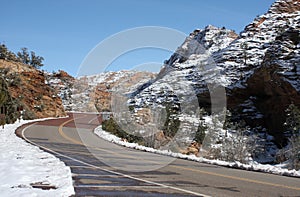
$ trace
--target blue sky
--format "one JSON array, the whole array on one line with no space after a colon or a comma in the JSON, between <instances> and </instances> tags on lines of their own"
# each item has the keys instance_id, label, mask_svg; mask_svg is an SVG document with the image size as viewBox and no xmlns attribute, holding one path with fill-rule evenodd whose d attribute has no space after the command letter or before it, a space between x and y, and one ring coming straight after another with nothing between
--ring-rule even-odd
<instances>
[{"instance_id":1,"label":"blue sky","mask_svg":"<svg viewBox=\"0 0 300 197\"><path fill-rule=\"evenodd\" d=\"M1 0L0 25L1 25L0 38L0 42L6 44L8 48L16 52L22 47L26 47L34 51L45 58L45 66L42 68L49 71L54 71L60 69L64 70L75 76L81 63L87 54L100 42L106 38L114 34L127 29L143 26L160 26L177 29L187 34L198 28L203 28L209 24L221 27L225 27L239 32L258 15L266 12L274 0L199 0L88 0L84 1L80 0L28 0L24 1L18 0ZM170 53L162 51L145 50L137 54L133 53L114 62L117 67L122 68L144 62L162 62L169 57Z\"/></svg>"}]
</instances>

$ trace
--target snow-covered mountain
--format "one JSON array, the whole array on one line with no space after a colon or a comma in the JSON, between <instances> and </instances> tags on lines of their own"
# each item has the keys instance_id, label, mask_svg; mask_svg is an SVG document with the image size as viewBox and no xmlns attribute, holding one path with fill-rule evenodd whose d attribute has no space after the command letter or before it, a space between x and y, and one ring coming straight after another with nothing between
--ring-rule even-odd
<instances>
[{"instance_id":1,"label":"snow-covered mountain","mask_svg":"<svg viewBox=\"0 0 300 197\"><path fill-rule=\"evenodd\" d=\"M200 116L197 106L203 108L208 114L212 113L211 93L216 91L218 87L223 87L227 106L232 114L232 121L245 121L259 137L268 139L270 148L273 142L280 146L286 142L284 134L285 109L292 103L300 106L300 79L299 58L300 4L298 0L277 0L271 7L267 13L257 17L238 35L234 31L209 25L202 30L198 29L192 32L183 43L169 59L165 61L160 72L156 75L151 73L131 71L108 72L93 76L89 76L66 80L56 79L49 83L57 87L66 109L70 111L113 111L118 113L119 122L123 125L132 124L132 120L139 124L136 128L140 128L140 132L146 132L145 126L152 121L160 125L155 126L161 139L168 141L168 137L164 130L171 127L163 123L166 119L157 114L174 118L172 124L179 130L181 135L176 136L178 141L189 143L195 135ZM115 93L121 93L124 97L112 104ZM163 114L163 106L168 107L169 111ZM220 129L221 137L227 135L224 130ZM225 98L213 98L218 102ZM214 123L208 123L212 128ZM123 112L127 117L122 117ZM153 130L152 125L148 130ZM180 120L180 128L177 127ZM67 81L72 81L72 85Z\"/></svg>"},{"instance_id":2,"label":"snow-covered mountain","mask_svg":"<svg viewBox=\"0 0 300 197\"><path fill-rule=\"evenodd\" d=\"M73 85L75 81L75 78L71 76L67 73L64 71L60 70L57 72L49 73L45 73L46 77L45 82L51 86L55 91L58 96L62 99L62 104L64 108L66 111L70 111L71 109L72 101L71 99L72 95Z\"/></svg>"},{"instance_id":3,"label":"snow-covered mountain","mask_svg":"<svg viewBox=\"0 0 300 197\"><path fill-rule=\"evenodd\" d=\"M143 103L147 105L155 102L162 103L166 101L163 99L157 99L157 97L165 97L165 95L169 95L170 99L175 98L175 95L171 92L180 92L187 95L187 91L178 84L170 89L166 88L167 86L181 82L193 86L199 86L194 90L198 93L206 91L207 87L206 81L200 85L201 72L208 66L215 63L209 56L213 53L219 52L221 49L225 48L239 36L233 32L235 31L219 28L209 25L203 30L198 29L191 33L182 44L164 65L157 77L151 84L145 84L143 89L139 89L139 92L136 93L136 97L131 100L132 104L136 102L137 107ZM162 95L161 93L164 88L166 94ZM215 74L214 72L210 74Z\"/></svg>"},{"instance_id":4,"label":"snow-covered mountain","mask_svg":"<svg viewBox=\"0 0 300 197\"><path fill-rule=\"evenodd\" d=\"M178 100L186 94L192 94L196 95L200 106L210 113L211 108L210 91L207 85L221 84L226 90L228 107L233 113L236 119L243 120L252 127L260 128L261 133L266 128L269 134L273 135L277 144L284 143L283 126L285 118L285 110L292 102L300 106L299 56L300 4L299 0L278 0L271 7L268 12L254 19L254 21L245 27L244 31L238 36L232 31L222 28L220 29L209 25L203 30L198 29L189 35L185 41L164 65L156 79L149 83L143 85L138 91L133 94L129 103L133 107L138 109L147 106L158 106L164 103L173 101L178 107L183 104ZM192 87L192 92L188 92L188 87ZM192 95L187 98L191 99Z\"/></svg>"},{"instance_id":5,"label":"snow-covered mountain","mask_svg":"<svg viewBox=\"0 0 300 197\"><path fill-rule=\"evenodd\" d=\"M254 69L261 66L267 51L271 48L273 43L278 39L278 37L291 30L299 31L300 15L299 16L300 2L296 0L277 0L271 7L268 12L254 19L254 21L245 27L244 31L240 33L239 37L225 49L218 53L214 54L214 58L218 65L218 66L222 67L225 72L228 82L227 87L236 87L238 83L243 85L247 78L252 75ZM293 50L297 51L297 43L294 43L295 47ZM285 55L288 55L288 50Z\"/></svg>"},{"instance_id":6,"label":"snow-covered mountain","mask_svg":"<svg viewBox=\"0 0 300 197\"><path fill-rule=\"evenodd\" d=\"M47 83L55 89L59 97L62 98L63 105L66 111L88 112L107 111L111 111L111 92L116 90L119 84L123 84L123 89L125 84L130 89L135 89L139 84L143 84L155 77L155 73L136 71L127 71L109 72L101 73L96 75L86 76L75 78L69 75L63 71L59 71L54 73L48 73L47 78Z\"/></svg>"}]
</instances>

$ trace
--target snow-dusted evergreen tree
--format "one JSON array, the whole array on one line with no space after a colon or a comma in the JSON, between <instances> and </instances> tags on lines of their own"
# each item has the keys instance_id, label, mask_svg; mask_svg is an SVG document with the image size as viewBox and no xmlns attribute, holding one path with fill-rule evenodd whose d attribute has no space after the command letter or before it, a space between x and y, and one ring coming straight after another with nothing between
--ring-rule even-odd
<instances>
[{"instance_id":1,"label":"snow-dusted evergreen tree","mask_svg":"<svg viewBox=\"0 0 300 197\"><path fill-rule=\"evenodd\" d=\"M197 130L195 134L194 139L197 143L202 144L203 144L204 138L205 140L206 133L208 128L204 121L203 116L205 115L205 111L202 107L199 112L200 120Z\"/></svg>"},{"instance_id":2,"label":"snow-dusted evergreen tree","mask_svg":"<svg viewBox=\"0 0 300 197\"><path fill-rule=\"evenodd\" d=\"M296 169L296 170L300 169L300 110L295 104L291 104L286 111L287 112L287 116L285 124L287 128L287 134L289 138L289 143L285 152L286 154L286 158L288 159L289 163L289 167L292 169Z\"/></svg>"}]
</instances>

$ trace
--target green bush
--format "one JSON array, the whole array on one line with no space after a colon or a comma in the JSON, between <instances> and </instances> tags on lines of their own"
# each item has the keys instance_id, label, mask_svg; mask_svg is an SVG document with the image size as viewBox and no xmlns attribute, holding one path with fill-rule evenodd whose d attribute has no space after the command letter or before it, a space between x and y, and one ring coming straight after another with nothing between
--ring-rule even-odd
<instances>
[{"instance_id":1,"label":"green bush","mask_svg":"<svg viewBox=\"0 0 300 197\"><path fill-rule=\"evenodd\" d=\"M32 110L27 109L25 111L24 109L23 118L25 120L32 120L36 118L35 114L31 111Z\"/></svg>"},{"instance_id":2,"label":"green bush","mask_svg":"<svg viewBox=\"0 0 300 197\"><path fill-rule=\"evenodd\" d=\"M18 74L9 74L11 75L7 76L9 80L9 84L10 88L12 86L19 87L21 84L21 79Z\"/></svg>"},{"instance_id":3,"label":"green bush","mask_svg":"<svg viewBox=\"0 0 300 197\"><path fill-rule=\"evenodd\" d=\"M19 100L12 98L8 90L8 85L6 81L7 80L2 77L0 77L0 88L1 86L0 93L0 107L5 111L1 113L5 113L5 119L4 121L3 119L1 124L10 123L12 123L16 121L20 116L20 115L17 110L17 106L21 104L20 103Z\"/></svg>"},{"instance_id":4,"label":"green bush","mask_svg":"<svg viewBox=\"0 0 300 197\"><path fill-rule=\"evenodd\" d=\"M204 122L200 122L198 126L198 128L194 138L194 140L200 144L202 144L204 139L206 135L205 133L208 127L207 126L202 123Z\"/></svg>"},{"instance_id":5,"label":"green bush","mask_svg":"<svg viewBox=\"0 0 300 197\"><path fill-rule=\"evenodd\" d=\"M180 125L180 121L177 115L178 115L179 111L176 107L172 106L172 104L171 103L167 103L165 106L166 112L166 120L162 129L164 133L165 136L170 137L174 137L179 129Z\"/></svg>"},{"instance_id":6,"label":"green bush","mask_svg":"<svg viewBox=\"0 0 300 197\"><path fill-rule=\"evenodd\" d=\"M108 119L110 120L106 120L102 122L102 126L103 130L107 131L108 132L121 138L125 139L129 142L138 143L144 143L144 139L142 137L129 134L125 131L121 129L119 125L117 124L113 118Z\"/></svg>"}]
</instances>

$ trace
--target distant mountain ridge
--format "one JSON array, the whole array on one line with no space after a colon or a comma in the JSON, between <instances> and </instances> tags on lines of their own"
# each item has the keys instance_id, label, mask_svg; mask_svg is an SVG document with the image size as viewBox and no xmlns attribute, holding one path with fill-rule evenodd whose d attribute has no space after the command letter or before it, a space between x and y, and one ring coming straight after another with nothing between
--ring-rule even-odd
<instances>
[{"instance_id":1,"label":"distant mountain ridge","mask_svg":"<svg viewBox=\"0 0 300 197\"><path fill-rule=\"evenodd\" d=\"M155 76L155 74L150 72L132 71L127 71L109 72L101 73L96 75L84 76L75 78L69 75L63 71L59 71L54 73L48 73L47 78L47 82L51 87L55 89L57 93L62 99L64 107L66 111L91 112L111 111L111 95L112 91L116 89L120 84L128 84L127 87L133 89L140 84L142 84L149 80ZM138 81L140 82L138 84L132 83Z\"/></svg>"}]
</instances>

